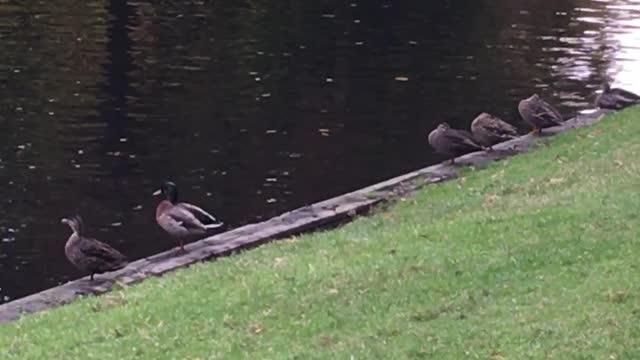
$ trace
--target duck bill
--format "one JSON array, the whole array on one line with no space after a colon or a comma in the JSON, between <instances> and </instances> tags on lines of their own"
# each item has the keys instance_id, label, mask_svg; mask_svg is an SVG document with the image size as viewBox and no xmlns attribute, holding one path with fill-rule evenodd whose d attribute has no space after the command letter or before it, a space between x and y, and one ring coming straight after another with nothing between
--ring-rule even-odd
<instances>
[{"instance_id":1,"label":"duck bill","mask_svg":"<svg viewBox=\"0 0 640 360\"><path fill-rule=\"evenodd\" d=\"M152 195L157 196L161 194L161 190L159 189L155 191L154 191Z\"/></svg>"}]
</instances>

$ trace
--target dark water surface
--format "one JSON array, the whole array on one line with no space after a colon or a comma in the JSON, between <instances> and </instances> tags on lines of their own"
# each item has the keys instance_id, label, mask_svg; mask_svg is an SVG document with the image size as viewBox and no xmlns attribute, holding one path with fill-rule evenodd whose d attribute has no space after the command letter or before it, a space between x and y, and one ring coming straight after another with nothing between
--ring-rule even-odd
<instances>
[{"instance_id":1,"label":"dark water surface","mask_svg":"<svg viewBox=\"0 0 640 360\"><path fill-rule=\"evenodd\" d=\"M175 244L155 225L153 192L163 179L173 179L180 187L184 199L199 203L233 227L263 219L443 160L426 145L426 132L443 119L464 128L478 112L489 111L509 119L516 118L516 101L535 91L556 103L567 116L587 107L605 75L633 90L639 91L640 1L588 0L532 0L416 1L406 6L394 1L231 1L153 2L93 1L59 2L11 0L0 3L0 302L5 302L81 276L64 258L63 247L70 231L59 219L76 211L82 214L96 237L113 245L134 259L172 248Z\"/></svg>"}]
</instances>

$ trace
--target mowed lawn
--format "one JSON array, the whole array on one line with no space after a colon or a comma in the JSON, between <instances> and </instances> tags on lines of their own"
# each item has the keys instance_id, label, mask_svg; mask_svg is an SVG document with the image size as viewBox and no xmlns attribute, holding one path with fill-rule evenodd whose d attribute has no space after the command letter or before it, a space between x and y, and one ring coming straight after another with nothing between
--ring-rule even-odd
<instances>
[{"instance_id":1,"label":"mowed lawn","mask_svg":"<svg viewBox=\"0 0 640 360\"><path fill-rule=\"evenodd\" d=\"M630 109L605 118L599 125L543 140L539 150L503 161L481 171L467 171L460 179L425 188L414 196L340 228L279 241L232 256L205 263L133 286L0 326L0 359L416 359L640 359L640 109Z\"/></svg>"}]
</instances>

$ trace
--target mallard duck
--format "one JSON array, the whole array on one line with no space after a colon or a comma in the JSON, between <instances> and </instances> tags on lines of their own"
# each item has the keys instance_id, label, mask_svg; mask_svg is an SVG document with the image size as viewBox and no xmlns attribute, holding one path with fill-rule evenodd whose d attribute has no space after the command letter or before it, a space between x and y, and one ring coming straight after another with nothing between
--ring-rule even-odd
<instances>
[{"instance_id":1,"label":"mallard duck","mask_svg":"<svg viewBox=\"0 0 640 360\"><path fill-rule=\"evenodd\" d=\"M608 109L619 110L630 106L635 105L640 103L640 96L636 94L626 90L618 88L611 88L609 83L605 82L603 86L603 92L598 97L596 101L597 106L604 109Z\"/></svg>"},{"instance_id":2,"label":"mallard duck","mask_svg":"<svg viewBox=\"0 0 640 360\"><path fill-rule=\"evenodd\" d=\"M537 134L541 133L542 129L562 124L563 120L562 116L557 109L542 99L536 93L528 98L520 101L518 106L518 110L523 119L528 123L533 126L533 133Z\"/></svg>"},{"instance_id":3,"label":"mallard duck","mask_svg":"<svg viewBox=\"0 0 640 360\"><path fill-rule=\"evenodd\" d=\"M463 130L452 129L447 123L441 123L432 131L428 134L428 141L431 147L433 147L436 152L452 157L450 160L450 164L454 164L454 158L475 151L484 150L484 147L478 144L471 133Z\"/></svg>"},{"instance_id":4,"label":"mallard duck","mask_svg":"<svg viewBox=\"0 0 640 360\"><path fill-rule=\"evenodd\" d=\"M65 254L69 261L81 271L90 273L90 279L94 281L94 274L98 274L106 272L120 269L127 265L128 261L124 255L110 246L93 238L85 237L85 229L82 219L78 214L70 218L65 218L61 219L61 223L68 225L73 232L66 242L65 249Z\"/></svg>"},{"instance_id":5,"label":"mallard duck","mask_svg":"<svg viewBox=\"0 0 640 360\"><path fill-rule=\"evenodd\" d=\"M159 226L172 236L178 240L181 251L184 251L184 239L190 236L204 235L210 230L223 226L223 223L199 207L188 203L178 202L178 190L176 185L170 181L166 181L154 195L164 194L165 199L159 203L156 209L156 220Z\"/></svg>"},{"instance_id":6,"label":"mallard duck","mask_svg":"<svg viewBox=\"0 0 640 360\"><path fill-rule=\"evenodd\" d=\"M475 139L482 145L489 147L499 143L513 139L518 137L517 129L513 126L497 117L491 115L487 113L482 113L473 120L471 127L471 131Z\"/></svg>"}]
</instances>

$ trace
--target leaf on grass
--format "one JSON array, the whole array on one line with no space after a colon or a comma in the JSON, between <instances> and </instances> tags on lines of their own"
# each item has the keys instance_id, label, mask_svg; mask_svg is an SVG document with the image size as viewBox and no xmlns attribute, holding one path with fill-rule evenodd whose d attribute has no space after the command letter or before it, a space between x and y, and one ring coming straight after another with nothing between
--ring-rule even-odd
<instances>
[{"instance_id":1,"label":"leaf on grass","mask_svg":"<svg viewBox=\"0 0 640 360\"><path fill-rule=\"evenodd\" d=\"M283 241L289 244L294 244L298 242L298 239L295 237L291 237Z\"/></svg>"},{"instance_id":2,"label":"leaf on grass","mask_svg":"<svg viewBox=\"0 0 640 360\"><path fill-rule=\"evenodd\" d=\"M625 303L629 298L630 294L628 290L624 290L616 291L608 290L606 294L607 301L617 304Z\"/></svg>"},{"instance_id":3,"label":"leaf on grass","mask_svg":"<svg viewBox=\"0 0 640 360\"><path fill-rule=\"evenodd\" d=\"M555 185L560 184L565 182L567 180L564 178L551 178L550 180L549 178L548 184L553 185Z\"/></svg>"},{"instance_id":4,"label":"leaf on grass","mask_svg":"<svg viewBox=\"0 0 640 360\"><path fill-rule=\"evenodd\" d=\"M499 199L499 196L495 194L487 194L486 196L485 194L484 201L485 205L490 205L498 199Z\"/></svg>"},{"instance_id":5,"label":"leaf on grass","mask_svg":"<svg viewBox=\"0 0 640 360\"><path fill-rule=\"evenodd\" d=\"M264 327L260 324L251 324L249 327L249 329L250 333L255 334L259 334L263 332L264 331Z\"/></svg>"},{"instance_id":6,"label":"leaf on grass","mask_svg":"<svg viewBox=\"0 0 640 360\"><path fill-rule=\"evenodd\" d=\"M334 343L334 339L330 336L325 335L320 337L320 342L322 346L329 346L333 344Z\"/></svg>"},{"instance_id":7,"label":"leaf on grass","mask_svg":"<svg viewBox=\"0 0 640 360\"><path fill-rule=\"evenodd\" d=\"M598 129L591 132L586 136L589 138L594 138L602 134L603 131L599 129Z\"/></svg>"}]
</instances>

